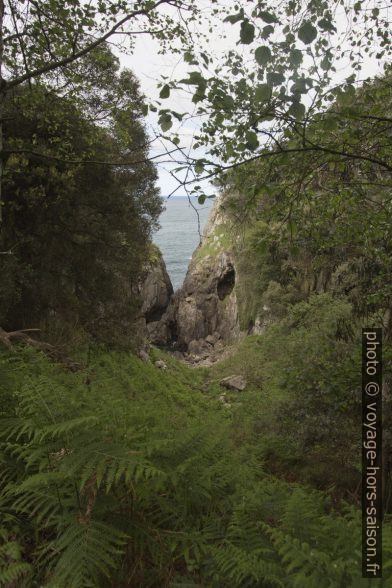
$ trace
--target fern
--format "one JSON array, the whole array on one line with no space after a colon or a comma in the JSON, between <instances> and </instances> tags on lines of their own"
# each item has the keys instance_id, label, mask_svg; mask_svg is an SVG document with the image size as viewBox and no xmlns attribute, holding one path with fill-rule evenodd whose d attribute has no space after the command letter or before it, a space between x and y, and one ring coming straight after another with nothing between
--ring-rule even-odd
<instances>
[{"instance_id":1,"label":"fern","mask_svg":"<svg viewBox=\"0 0 392 588\"><path fill-rule=\"evenodd\" d=\"M17 585L21 587L26 586L31 575L32 569L31 565L22 559L22 546L18 541L11 539L9 531L3 526L0 530L0 586L6 586ZM14 535L16 529L14 527Z\"/></svg>"},{"instance_id":2,"label":"fern","mask_svg":"<svg viewBox=\"0 0 392 588\"><path fill-rule=\"evenodd\" d=\"M86 387L83 373L66 374L37 353L25 349L1 364L6 374L0 389L3 398L0 428L0 508L2 524L0 531L0 585L43 586L62 588L115 587L123 585L158 588L202 586L239 588L352 587L364 585L360 575L360 514L352 507L337 515L322 493L276 479L262 471L256 445L234 443L231 417L203 394L195 392L195 372L163 373L123 354L97 353L90 367L90 384ZM392 542L390 526L384 530L385 582L391 577Z\"/></svg>"}]
</instances>

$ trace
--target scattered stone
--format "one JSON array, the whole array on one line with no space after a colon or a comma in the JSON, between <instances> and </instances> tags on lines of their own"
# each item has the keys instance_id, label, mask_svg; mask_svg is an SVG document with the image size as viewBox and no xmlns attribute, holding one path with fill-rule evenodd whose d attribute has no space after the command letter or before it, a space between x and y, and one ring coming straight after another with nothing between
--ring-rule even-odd
<instances>
[{"instance_id":1,"label":"scattered stone","mask_svg":"<svg viewBox=\"0 0 392 588\"><path fill-rule=\"evenodd\" d=\"M247 383L244 377L236 375L232 375L234 376L230 376L223 378L220 382L221 386L231 390L242 391L246 388Z\"/></svg>"},{"instance_id":2,"label":"scattered stone","mask_svg":"<svg viewBox=\"0 0 392 588\"><path fill-rule=\"evenodd\" d=\"M184 360L184 354L181 352L177 350L176 350L172 352L173 357L174 357L180 360Z\"/></svg>"},{"instance_id":3,"label":"scattered stone","mask_svg":"<svg viewBox=\"0 0 392 588\"><path fill-rule=\"evenodd\" d=\"M167 370L167 366L165 362L162 360L157 360L154 365L159 369L163 370Z\"/></svg>"},{"instance_id":4,"label":"scattered stone","mask_svg":"<svg viewBox=\"0 0 392 588\"><path fill-rule=\"evenodd\" d=\"M231 408L231 403L227 401L227 399L225 393L222 393L219 397L219 399L222 403L225 408Z\"/></svg>"},{"instance_id":5,"label":"scattered stone","mask_svg":"<svg viewBox=\"0 0 392 588\"><path fill-rule=\"evenodd\" d=\"M218 342L221 336L220 336L219 332L215 331L213 334L209 334L205 339L205 341L209 344L213 346Z\"/></svg>"},{"instance_id":6,"label":"scattered stone","mask_svg":"<svg viewBox=\"0 0 392 588\"><path fill-rule=\"evenodd\" d=\"M138 356L141 360L145 362L149 362L150 360L149 354L144 350L140 350L138 354Z\"/></svg>"},{"instance_id":7,"label":"scattered stone","mask_svg":"<svg viewBox=\"0 0 392 588\"><path fill-rule=\"evenodd\" d=\"M210 349L210 345L203 339L195 339L189 342L188 349L191 354L198 355L203 357L207 355L208 356Z\"/></svg>"}]
</instances>

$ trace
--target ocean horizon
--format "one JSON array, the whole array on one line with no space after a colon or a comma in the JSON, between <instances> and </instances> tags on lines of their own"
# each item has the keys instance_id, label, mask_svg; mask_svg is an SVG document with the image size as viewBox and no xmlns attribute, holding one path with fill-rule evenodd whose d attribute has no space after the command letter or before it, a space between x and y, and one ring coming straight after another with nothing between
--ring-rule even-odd
<instances>
[{"instance_id":1,"label":"ocean horizon","mask_svg":"<svg viewBox=\"0 0 392 588\"><path fill-rule=\"evenodd\" d=\"M199 214L200 224L200 234L202 234L205 225L214 200L208 198L203 205L199 204L196 197L191 199L192 203L196 210L190 204L187 196L173 195L168 199L164 197L165 210L162 213L159 220L160 228L153 236L153 241L161 250L174 290L180 288L183 282L193 253L199 244L200 240L197 213Z\"/></svg>"}]
</instances>

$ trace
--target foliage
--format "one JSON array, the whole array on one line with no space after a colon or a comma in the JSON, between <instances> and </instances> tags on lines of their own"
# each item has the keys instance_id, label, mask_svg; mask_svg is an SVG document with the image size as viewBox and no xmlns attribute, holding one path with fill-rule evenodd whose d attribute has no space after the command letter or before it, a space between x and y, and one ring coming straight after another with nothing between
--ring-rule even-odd
<instances>
[{"instance_id":1,"label":"foliage","mask_svg":"<svg viewBox=\"0 0 392 588\"><path fill-rule=\"evenodd\" d=\"M32 2L9 2L1 14L4 43L1 56L4 77L7 81L8 88L16 87L25 81L40 78L54 88L61 88L65 81L79 95L83 93L84 83L90 81L89 75L83 79L80 74L86 74L83 64L83 58L88 56L107 41L115 39L115 35L123 34L122 43L124 51L133 50L135 39L135 28L157 40L165 47L176 38L184 43L186 39L186 29L173 18L173 11L169 9L173 3L168 0L145 0L134 5L120 0L102 0L95 4L72 0L47 2L40 0ZM173 7L181 12L187 12L188 19L194 19L196 11L189 2L176 2ZM2 88L2 93L7 92L6 88Z\"/></svg>"},{"instance_id":2,"label":"foliage","mask_svg":"<svg viewBox=\"0 0 392 588\"><path fill-rule=\"evenodd\" d=\"M297 586L328 585L325 570L337 558L331 577L353 587L360 584L358 558L360 535L358 516L353 510L337 514L322 494L265 475L254 443L241 442L232 435L232 418L220 404L214 386L206 396L203 372L196 372L167 357L169 369L162 373L156 367L121 353L92 351L87 369L76 373L65 372L32 350L24 349L13 355L1 355L1 483L2 539L0 577L4 584L16 578L19 586L114 586L125 585L152 586ZM303 579L313 561L310 580Z\"/></svg>"},{"instance_id":3,"label":"foliage","mask_svg":"<svg viewBox=\"0 0 392 588\"><path fill-rule=\"evenodd\" d=\"M98 127L86 110L83 114L71 100L61 98L40 84L16 93L8 105L9 119L5 125L5 146L9 154L3 178L4 198L1 250L11 253L4 257L6 281L2 285L0 305L2 325L11 329L41 326L48 332L46 321L62 319L75 326L79 324L98 339L122 342L128 341L138 308L137 293L137 280L145 259L148 255L149 241L162 207L155 184L156 172L151 163L141 161L146 155L146 133L141 119L143 102L132 73L124 71L116 77L117 63L112 59L108 78L101 79L94 91L102 96L97 106L93 91L85 94L95 103L95 113L110 109L105 115L106 128ZM99 161L109 157L120 160L125 157L129 163L127 169L83 163L86 155ZM118 101L115 106L102 98L111 89L117 93ZM57 156L75 159L72 167ZM46 152L44 159L36 153Z\"/></svg>"},{"instance_id":4,"label":"foliage","mask_svg":"<svg viewBox=\"0 0 392 588\"><path fill-rule=\"evenodd\" d=\"M355 101L355 91L363 82L363 69L365 64L379 62L381 76L383 63L386 69L391 52L389 40L390 30L390 16L384 4L376 0L369 3L331 0L316 0L308 3L287 1L278 4L268 1L239 2L234 7L223 3L209 30L225 39L230 48L221 53L196 46L189 57L188 47L183 50L184 61L192 68L185 79L165 81L166 92L160 98L167 98L171 91L193 92L195 111L191 116L200 118L193 147L203 147L207 153L203 158L185 159L183 164L189 171L193 165L195 176L182 178L179 172L176 177L186 187L241 165L247 161L271 159L274 165L285 159L285 155L294 152L317 155L321 152L333 152L339 162L367 160L376 173L380 169L391 171L390 157L385 158L379 153L370 153L357 141L348 143L336 132L333 143L325 142L322 134L315 135L311 132L313 123L322 118L330 106L334 104L334 116L325 118L325 129L335 128L344 123ZM388 122L355 104L367 127ZM182 121L186 113L175 113L161 106L161 128L164 120L172 115ZM292 134L298 139L295 145L284 144L288 133ZM236 45L228 40L238 39Z\"/></svg>"},{"instance_id":5,"label":"foliage","mask_svg":"<svg viewBox=\"0 0 392 588\"><path fill-rule=\"evenodd\" d=\"M355 93L355 102L336 114L333 106L307 129L315 145L322 139L327 150L316 153L297 153L295 148L301 144L295 133L289 133L283 146L295 151L279 158L279 165L272 161L254 162L227 174L223 183L230 194L222 199L226 214L245 236L237 248L237 256L243 283L249 283L240 299L242 327L247 329L249 321L259 316L262 320L281 315L284 306L306 298L312 292L332 291L337 296L347 297L358 315L384 314L389 305L391 295L390 282L386 277L389 273L391 242L389 217L390 204L391 175L387 170L377 169L366 159L361 161L348 158L343 162L334 152L338 141L357 146L369 156L376 154L387 162L391 156L388 115L391 98L390 74L371 84L365 84L361 90Z\"/></svg>"}]
</instances>

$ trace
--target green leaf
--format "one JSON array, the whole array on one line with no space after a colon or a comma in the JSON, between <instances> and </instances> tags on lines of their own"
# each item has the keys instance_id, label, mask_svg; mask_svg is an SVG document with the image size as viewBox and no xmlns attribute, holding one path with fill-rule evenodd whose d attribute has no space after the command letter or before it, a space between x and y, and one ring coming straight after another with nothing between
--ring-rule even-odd
<instances>
[{"instance_id":1,"label":"green leaf","mask_svg":"<svg viewBox=\"0 0 392 588\"><path fill-rule=\"evenodd\" d=\"M225 18L223 22L229 22L230 24L234 24L238 22L244 18L244 11L242 7L241 9L238 13L231 15Z\"/></svg>"},{"instance_id":2,"label":"green leaf","mask_svg":"<svg viewBox=\"0 0 392 588\"><path fill-rule=\"evenodd\" d=\"M268 25L264 27L263 28L261 37L264 39L266 39L274 32L274 28L272 25Z\"/></svg>"},{"instance_id":3,"label":"green leaf","mask_svg":"<svg viewBox=\"0 0 392 588\"><path fill-rule=\"evenodd\" d=\"M331 62L329 56L327 55L325 55L321 61L320 64L321 68L325 71L327 71L329 70L331 66Z\"/></svg>"},{"instance_id":4,"label":"green leaf","mask_svg":"<svg viewBox=\"0 0 392 588\"><path fill-rule=\"evenodd\" d=\"M350 85L346 86L345 91L340 90L337 95L337 99L339 106L343 107L348 106L352 103L355 98L355 90L354 86Z\"/></svg>"},{"instance_id":5,"label":"green leaf","mask_svg":"<svg viewBox=\"0 0 392 588\"><path fill-rule=\"evenodd\" d=\"M271 97L272 93L271 87L267 84L264 83L257 86L255 93L255 98L257 102L264 102L268 101Z\"/></svg>"},{"instance_id":6,"label":"green leaf","mask_svg":"<svg viewBox=\"0 0 392 588\"><path fill-rule=\"evenodd\" d=\"M221 101L222 107L226 109L227 110L234 108L234 100L231 95L225 94L221 99Z\"/></svg>"},{"instance_id":7,"label":"green leaf","mask_svg":"<svg viewBox=\"0 0 392 588\"><path fill-rule=\"evenodd\" d=\"M169 85L165 84L162 88L160 92L160 98L163 99L169 98L170 94L170 89Z\"/></svg>"},{"instance_id":8,"label":"green leaf","mask_svg":"<svg viewBox=\"0 0 392 588\"><path fill-rule=\"evenodd\" d=\"M256 60L259 65L264 66L271 58L271 50L266 46L261 46L257 48L255 52L255 56Z\"/></svg>"},{"instance_id":9,"label":"green leaf","mask_svg":"<svg viewBox=\"0 0 392 588\"><path fill-rule=\"evenodd\" d=\"M336 32L336 28L332 23L330 19L322 18L317 23L320 28L324 31L332 32Z\"/></svg>"},{"instance_id":10,"label":"green leaf","mask_svg":"<svg viewBox=\"0 0 392 588\"><path fill-rule=\"evenodd\" d=\"M305 115L306 110L304 105L302 103L298 102L293 102L289 109L288 113L295 118L299 120L303 119Z\"/></svg>"},{"instance_id":11,"label":"green leaf","mask_svg":"<svg viewBox=\"0 0 392 588\"><path fill-rule=\"evenodd\" d=\"M206 95L205 92L207 85L206 81L202 79L202 82L198 85L194 94L192 98L192 103L197 103L205 99Z\"/></svg>"},{"instance_id":12,"label":"green leaf","mask_svg":"<svg viewBox=\"0 0 392 588\"><path fill-rule=\"evenodd\" d=\"M279 21L278 19L273 13L265 11L260 11L259 13L259 17L265 22L269 24L274 23L278 23Z\"/></svg>"},{"instance_id":13,"label":"green leaf","mask_svg":"<svg viewBox=\"0 0 392 588\"><path fill-rule=\"evenodd\" d=\"M165 113L160 116L158 121L161 128L163 132L169 131L172 126L172 119L170 114L166 113Z\"/></svg>"},{"instance_id":14,"label":"green leaf","mask_svg":"<svg viewBox=\"0 0 392 588\"><path fill-rule=\"evenodd\" d=\"M267 80L269 84L273 86L276 85L282 84L284 82L285 78L283 74L279 72L268 72L267 75Z\"/></svg>"},{"instance_id":15,"label":"green leaf","mask_svg":"<svg viewBox=\"0 0 392 588\"><path fill-rule=\"evenodd\" d=\"M304 77L300 77L302 78L297 79L295 83L291 88L291 92L295 93L306 94L308 91L307 81Z\"/></svg>"},{"instance_id":16,"label":"green leaf","mask_svg":"<svg viewBox=\"0 0 392 588\"><path fill-rule=\"evenodd\" d=\"M215 121L216 125L221 125L223 122L225 118L223 114L224 113L219 112L216 114Z\"/></svg>"},{"instance_id":17,"label":"green leaf","mask_svg":"<svg viewBox=\"0 0 392 588\"><path fill-rule=\"evenodd\" d=\"M257 135L254 131L249 131L246 133L247 147L252 151L256 149L259 145L259 143Z\"/></svg>"},{"instance_id":18,"label":"green leaf","mask_svg":"<svg viewBox=\"0 0 392 588\"><path fill-rule=\"evenodd\" d=\"M298 36L301 41L306 44L310 44L311 43L316 39L317 35L317 30L312 24L310 21L305 21L301 26L298 31Z\"/></svg>"},{"instance_id":19,"label":"green leaf","mask_svg":"<svg viewBox=\"0 0 392 588\"><path fill-rule=\"evenodd\" d=\"M198 196L198 202L201 206L202 205L204 204L206 199L206 195L203 194Z\"/></svg>"},{"instance_id":20,"label":"green leaf","mask_svg":"<svg viewBox=\"0 0 392 588\"><path fill-rule=\"evenodd\" d=\"M184 61L188 63L190 63L192 61L193 57L192 53L191 53L188 51L187 50L184 54Z\"/></svg>"},{"instance_id":21,"label":"green leaf","mask_svg":"<svg viewBox=\"0 0 392 588\"><path fill-rule=\"evenodd\" d=\"M197 175L201 175L203 173L204 169L204 164L202 160L198 160L195 164L194 168L195 172Z\"/></svg>"},{"instance_id":22,"label":"green leaf","mask_svg":"<svg viewBox=\"0 0 392 588\"><path fill-rule=\"evenodd\" d=\"M243 20L241 24L240 35L240 42L243 44L251 44L254 39L255 32L255 28L253 24L248 21L250 20L246 19L244 20Z\"/></svg>"},{"instance_id":23,"label":"green leaf","mask_svg":"<svg viewBox=\"0 0 392 588\"><path fill-rule=\"evenodd\" d=\"M193 71L189 73L189 78L179 80L181 81L179 82L185 84L190 85L195 85L206 84L206 80L203 78L202 74L198 71Z\"/></svg>"},{"instance_id":24,"label":"green leaf","mask_svg":"<svg viewBox=\"0 0 392 588\"><path fill-rule=\"evenodd\" d=\"M338 123L336 119L337 118L332 118L328 117L323 120L321 124L324 131L333 131L337 129L338 127Z\"/></svg>"},{"instance_id":25,"label":"green leaf","mask_svg":"<svg viewBox=\"0 0 392 588\"><path fill-rule=\"evenodd\" d=\"M295 67L300 65L302 63L303 59L302 51L301 51L297 49L292 49L290 53L290 64Z\"/></svg>"}]
</instances>

